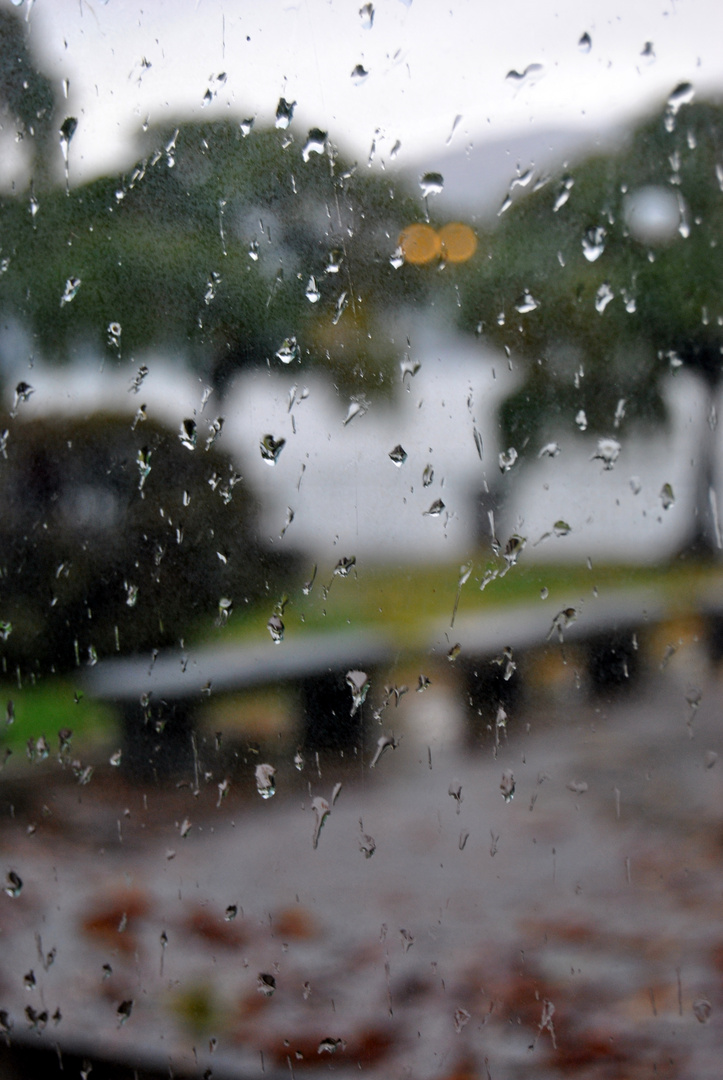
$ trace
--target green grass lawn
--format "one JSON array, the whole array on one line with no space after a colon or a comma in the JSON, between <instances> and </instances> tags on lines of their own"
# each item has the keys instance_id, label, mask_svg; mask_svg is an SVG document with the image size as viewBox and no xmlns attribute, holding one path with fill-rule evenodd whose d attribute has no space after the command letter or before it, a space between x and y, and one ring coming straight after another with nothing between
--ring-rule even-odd
<instances>
[{"instance_id":1,"label":"green grass lawn","mask_svg":"<svg viewBox=\"0 0 723 1080\"><path fill-rule=\"evenodd\" d=\"M409 650L426 647L434 627L450 624L460 581L459 565L384 567L360 563L347 577L333 577L331 568L320 569L311 592L306 596L301 583L289 589L283 616L287 637L301 637L307 630L335 632L378 627ZM480 583L491 562L486 556L474 561L470 576L460 591L457 618L501 607L540 603L542 589L547 589L548 605L556 610L581 598L625 588L649 587L659 590L674 615L692 613L703 596L723 587L723 568L689 561L665 567L637 568L618 566L543 566L521 563L480 590ZM115 709L81 695L80 681L68 676L25 681L21 687L7 679L0 684L0 765L10 749L9 769L28 762L28 740L44 736L52 756L58 755L60 730L72 731L71 756L92 756L118 748L119 730ZM269 641L266 623L280 597L270 596L267 602L250 608L238 605L223 628L209 620L197 626L186 644L210 646L216 643ZM12 700L13 723L4 719Z\"/></svg>"},{"instance_id":2,"label":"green grass lawn","mask_svg":"<svg viewBox=\"0 0 723 1080\"><path fill-rule=\"evenodd\" d=\"M283 617L287 635L303 633L305 629L333 631L380 627L411 648L427 644L431 625L451 621L460 580L459 565L409 565L402 567L365 566L361 562L346 578L334 577L328 568L325 575L320 569L310 595L305 595L301 585L289 590ZM495 563L485 556L473 561L472 573L459 591L458 617L512 605L541 602L542 590L547 590L548 605L570 606L577 599L624 588L650 587L659 590L673 610L688 611L711 589L723 587L723 567L685 561L665 567L635 567L603 565L548 565L520 564L480 589L486 570ZM193 643L236 640L267 640L266 624L278 598L271 596L266 604L235 611L224 628L198 626Z\"/></svg>"},{"instance_id":3,"label":"green grass lawn","mask_svg":"<svg viewBox=\"0 0 723 1080\"><path fill-rule=\"evenodd\" d=\"M7 759L15 768L19 761L29 763L28 741L45 737L51 756L57 756L60 747L59 732L70 731L70 757L96 754L101 747L111 746L119 735L115 713L111 707L83 696L71 679L52 678L24 685L20 688L6 681L0 684L0 765ZM9 712L15 717L8 723Z\"/></svg>"}]
</instances>

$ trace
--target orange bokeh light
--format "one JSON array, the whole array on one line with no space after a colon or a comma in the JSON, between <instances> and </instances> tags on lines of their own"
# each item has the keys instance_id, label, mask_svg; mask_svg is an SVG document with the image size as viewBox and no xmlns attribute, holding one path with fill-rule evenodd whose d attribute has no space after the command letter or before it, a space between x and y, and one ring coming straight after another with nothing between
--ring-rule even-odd
<instances>
[{"instance_id":1,"label":"orange bokeh light","mask_svg":"<svg viewBox=\"0 0 723 1080\"><path fill-rule=\"evenodd\" d=\"M477 248L477 237L470 226L456 222L447 224L440 229L439 236L444 260L453 263L465 262L473 256Z\"/></svg>"},{"instance_id":2,"label":"orange bokeh light","mask_svg":"<svg viewBox=\"0 0 723 1080\"><path fill-rule=\"evenodd\" d=\"M402 231L399 237L399 246L406 262L416 265L425 265L441 255L441 241L438 233L429 225L421 223L416 223L408 226Z\"/></svg>"}]
</instances>

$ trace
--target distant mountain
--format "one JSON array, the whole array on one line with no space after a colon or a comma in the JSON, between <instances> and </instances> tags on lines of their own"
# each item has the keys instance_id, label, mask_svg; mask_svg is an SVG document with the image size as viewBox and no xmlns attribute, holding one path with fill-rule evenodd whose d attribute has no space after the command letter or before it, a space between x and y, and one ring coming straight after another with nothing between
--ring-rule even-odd
<instances>
[{"instance_id":1,"label":"distant mountain","mask_svg":"<svg viewBox=\"0 0 723 1080\"><path fill-rule=\"evenodd\" d=\"M485 141L476 140L464 149L457 149L434 156L426 156L402 171L411 186L417 185L422 174L440 172L445 181L441 194L429 197L436 209L446 217L456 213L461 216L490 221L494 220L508 194L514 200L551 172L595 153L609 152L624 141L626 132L618 127L595 131L588 128L559 128L512 135L508 138Z\"/></svg>"}]
</instances>

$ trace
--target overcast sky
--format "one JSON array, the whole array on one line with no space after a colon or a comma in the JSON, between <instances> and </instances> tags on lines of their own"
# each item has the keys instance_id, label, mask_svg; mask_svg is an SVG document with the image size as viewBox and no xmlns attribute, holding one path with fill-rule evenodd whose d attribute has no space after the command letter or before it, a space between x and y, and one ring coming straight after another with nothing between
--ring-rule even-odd
<instances>
[{"instance_id":1,"label":"overcast sky","mask_svg":"<svg viewBox=\"0 0 723 1080\"><path fill-rule=\"evenodd\" d=\"M603 126L641 113L662 100L678 81L690 80L700 97L723 84L723 6L719 0L506 0L376 0L371 28L360 0L36 0L18 8L29 20L33 44L46 70L69 82L67 112L80 120L71 150L71 182L127 166L133 156L132 135L148 117L151 122L210 114L257 117L257 123L272 123L279 96L298 102L291 130L302 139L311 125L323 126L341 149L365 161L376 137L377 161L387 160L399 140L398 165L437 157L449 138L452 149L530 128L567 125ZM369 73L361 82L351 74L359 64ZM535 65L525 80L507 76L511 70L521 73ZM582 35L589 34L589 48L579 46ZM215 100L203 105L208 89Z\"/></svg>"}]
</instances>

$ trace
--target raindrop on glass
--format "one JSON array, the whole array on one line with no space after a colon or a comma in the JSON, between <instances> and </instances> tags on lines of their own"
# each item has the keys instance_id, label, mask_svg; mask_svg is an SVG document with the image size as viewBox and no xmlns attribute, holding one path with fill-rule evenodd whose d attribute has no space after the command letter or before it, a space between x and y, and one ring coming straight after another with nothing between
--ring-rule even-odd
<instances>
[{"instance_id":1,"label":"raindrop on glass","mask_svg":"<svg viewBox=\"0 0 723 1080\"><path fill-rule=\"evenodd\" d=\"M60 301L60 306L63 307L71 302L76 295L81 284L81 279L74 276L72 276L67 279L62 297Z\"/></svg>"},{"instance_id":2,"label":"raindrop on glass","mask_svg":"<svg viewBox=\"0 0 723 1080\"><path fill-rule=\"evenodd\" d=\"M515 309L522 314L530 313L538 308L539 303L527 289L515 303Z\"/></svg>"},{"instance_id":3,"label":"raindrop on glass","mask_svg":"<svg viewBox=\"0 0 723 1080\"><path fill-rule=\"evenodd\" d=\"M271 434L265 434L260 442L260 451L262 459L270 465L275 465L281 452L286 444L284 437L277 439Z\"/></svg>"},{"instance_id":4,"label":"raindrop on glass","mask_svg":"<svg viewBox=\"0 0 723 1080\"><path fill-rule=\"evenodd\" d=\"M422 175L420 178L419 184L424 197L441 194L444 186L444 178L439 172L429 172Z\"/></svg>"},{"instance_id":5,"label":"raindrop on glass","mask_svg":"<svg viewBox=\"0 0 723 1080\"><path fill-rule=\"evenodd\" d=\"M662 486L659 497L664 510L667 510L673 506L675 501L675 498L672 486L668 483L666 483Z\"/></svg>"},{"instance_id":6,"label":"raindrop on glass","mask_svg":"<svg viewBox=\"0 0 723 1080\"><path fill-rule=\"evenodd\" d=\"M276 128L283 130L287 129L293 118L294 110L296 102L289 102L282 97L278 103L275 116L275 124Z\"/></svg>"},{"instance_id":7,"label":"raindrop on glass","mask_svg":"<svg viewBox=\"0 0 723 1080\"><path fill-rule=\"evenodd\" d=\"M398 468L406 462L408 456L401 444L397 444L388 455L391 460Z\"/></svg>"},{"instance_id":8,"label":"raindrop on glass","mask_svg":"<svg viewBox=\"0 0 723 1080\"><path fill-rule=\"evenodd\" d=\"M590 262L596 261L602 254L605 248L606 230L600 226L595 226L587 229L583 235L582 242L583 253L586 259Z\"/></svg>"},{"instance_id":9,"label":"raindrop on glass","mask_svg":"<svg viewBox=\"0 0 723 1080\"><path fill-rule=\"evenodd\" d=\"M597 452L592 456L591 460L602 460L604 470L612 470L618 458L621 448L621 444L615 439L606 437L598 439Z\"/></svg>"},{"instance_id":10,"label":"raindrop on glass","mask_svg":"<svg viewBox=\"0 0 723 1080\"><path fill-rule=\"evenodd\" d=\"M296 337L287 337L282 343L275 355L281 362L288 365L293 361L300 359L300 351L298 346Z\"/></svg>"},{"instance_id":11,"label":"raindrop on glass","mask_svg":"<svg viewBox=\"0 0 723 1080\"><path fill-rule=\"evenodd\" d=\"M372 29L374 20L374 7L372 3L366 3L359 9L359 16L361 20L362 29L368 30Z\"/></svg>"},{"instance_id":12,"label":"raindrop on glass","mask_svg":"<svg viewBox=\"0 0 723 1080\"><path fill-rule=\"evenodd\" d=\"M309 132L302 151L302 155L304 162L308 162L312 153L319 155L323 154L325 150L328 133L318 128L312 128Z\"/></svg>"},{"instance_id":13,"label":"raindrop on glass","mask_svg":"<svg viewBox=\"0 0 723 1080\"><path fill-rule=\"evenodd\" d=\"M262 798L266 800L270 799L275 793L275 780L276 768L269 764L265 763L256 766L255 771L255 778L257 791Z\"/></svg>"},{"instance_id":14,"label":"raindrop on glass","mask_svg":"<svg viewBox=\"0 0 723 1080\"><path fill-rule=\"evenodd\" d=\"M309 279L306 286L305 293L306 299L313 304L317 303L321 297L321 294L318 288L315 277L312 275Z\"/></svg>"},{"instance_id":15,"label":"raindrop on glass","mask_svg":"<svg viewBox=\"0 0 723 1080\"><path fill-rule=\"evenodd\" d=\"M359 670L349 670L346 675L346 682L351 691L352 699L352 704L350 712L350 716L354 716L365 700L370 686L369 678L366 672Z\"/></svg>"}]
</instances>

